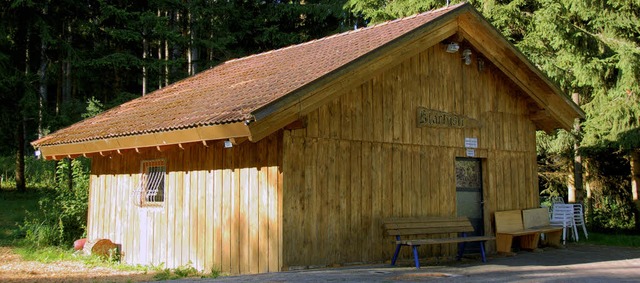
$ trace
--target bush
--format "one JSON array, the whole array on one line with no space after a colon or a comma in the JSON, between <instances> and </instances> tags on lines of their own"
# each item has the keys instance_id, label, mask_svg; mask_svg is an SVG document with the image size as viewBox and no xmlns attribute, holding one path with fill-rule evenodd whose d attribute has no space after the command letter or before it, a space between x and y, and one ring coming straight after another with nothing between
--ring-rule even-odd
<instances>
[{"instance_id":1,"label":"bush","mask_svg":"<svg viewBox=\"0 0 640 283\"><path fill-rule=\"evenodd\" d=\"M64 246L85 235L87 219L89 172L89 159L79 158L71 161L65 160L57 162L55 178L56 184L55 189L47 191L39 201L39 211L35 213L28 213L24 223L20 227L27 243L36 247L53 246Z\"/></svg>"}]
</instances>

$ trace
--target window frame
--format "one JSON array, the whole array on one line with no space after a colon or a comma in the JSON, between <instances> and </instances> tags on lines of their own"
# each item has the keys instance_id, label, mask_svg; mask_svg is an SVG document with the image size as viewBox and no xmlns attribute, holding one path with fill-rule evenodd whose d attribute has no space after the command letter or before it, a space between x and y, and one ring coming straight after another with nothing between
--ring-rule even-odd
<instances>
[{"instance_id":1,"label":"window frame","mask_svg":"<svg viewBox=\"0 0 640 283\"><path fill-rule=\"evenodd\" d=\"M166 164L166 159L153 159L151 160L143 160L141 163L141 176L139 194L137 195L138 201L141 207L163 207L166 200L167 175Z\"/></svg>"}]
</instances>

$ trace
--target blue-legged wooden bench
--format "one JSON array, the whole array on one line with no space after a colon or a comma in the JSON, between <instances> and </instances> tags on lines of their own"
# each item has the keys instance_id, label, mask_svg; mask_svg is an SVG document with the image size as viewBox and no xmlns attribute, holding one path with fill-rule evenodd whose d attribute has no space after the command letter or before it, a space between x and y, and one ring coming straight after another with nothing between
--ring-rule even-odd
<instances>
[{"instance_id":1,"label":"blue-legged wooden bench","mask_svg":"<svg viewBox=\"0 0 640 283\"><path fill-rule=\"evenodd\" d=\"M413 218L389 218L382 221L383 229L387 235L395 237L396 248L392 259L391 264L395 265L399 253L402 246L408 246L412 248L414 260L416 268L420 268L418 253L418 247L422 245L449 244L454 243L458 243L458 252L457 259L459 260L463 255L466 242L478 242L480 245L482 261L486 262L485 248L484 243L489 240L495 240L495 236L467 236L467 234L475 231L467 217L415 217ZM423 238L417 236L439 235L446 234L446 238ZM412 239L401 239L406 236Z\"/></svg>"}]
</instances>

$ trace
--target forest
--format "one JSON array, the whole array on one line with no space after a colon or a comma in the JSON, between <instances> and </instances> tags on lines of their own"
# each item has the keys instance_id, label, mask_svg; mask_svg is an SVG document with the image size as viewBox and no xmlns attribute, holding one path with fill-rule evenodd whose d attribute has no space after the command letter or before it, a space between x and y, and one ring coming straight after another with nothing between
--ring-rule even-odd
<instances>
[{"instance_id":1,"label":"forest","mask_svg":"<svg viewBox=\"0 0 640 283\"><path fill-rule=\"evenodd\" d=\"M50 190L49 200L41 203L43 210L64 211L51 220L52 230L59 231L49 242L62 242L82 234L82 221L86 221L86 202L90 161L80 158L72 160L46 161L39 159L30 142L47 134L228 60L287 46L445 6L450 1L440 0L259 0L150 0L146 1L66 0L3 0L0 9L0 137L0 188L21 191ZM469 2L586 112L586 119L576 122L572 132L537 133L540 192L542 201L559 196L570 202L583 202L587 207L587 218L591 229L639 231L638 186L640 177L640 0L503 0L474 0Z\"/></svg>"}]
</instances>

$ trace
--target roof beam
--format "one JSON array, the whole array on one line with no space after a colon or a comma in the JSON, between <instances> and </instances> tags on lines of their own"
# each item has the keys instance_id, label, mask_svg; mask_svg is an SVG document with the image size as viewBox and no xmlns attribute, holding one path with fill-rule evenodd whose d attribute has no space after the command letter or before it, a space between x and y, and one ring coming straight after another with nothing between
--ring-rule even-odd
<instances>
[{"instance_id":1,"label":"roof beam","mask_svg":"<svg viewBox=\"0 0 640 283\"><path fill-rule=\"evenodd\" d=\"M193 142L200 142L204 140L214 140L232 138L247 138L249 134L248 126L243 123L236 123L208 126L140 135L111 138L67 144L55 145L45 145L40 147L42 154L45 158L56 158L62 156L88 155L92 153L98 153L102 155L110 151L116 151L120 152L126 149L132 149L139 153L141 148L152 147L163 147L169 145L175 145Z\"/></svg>"}]
</instances>

